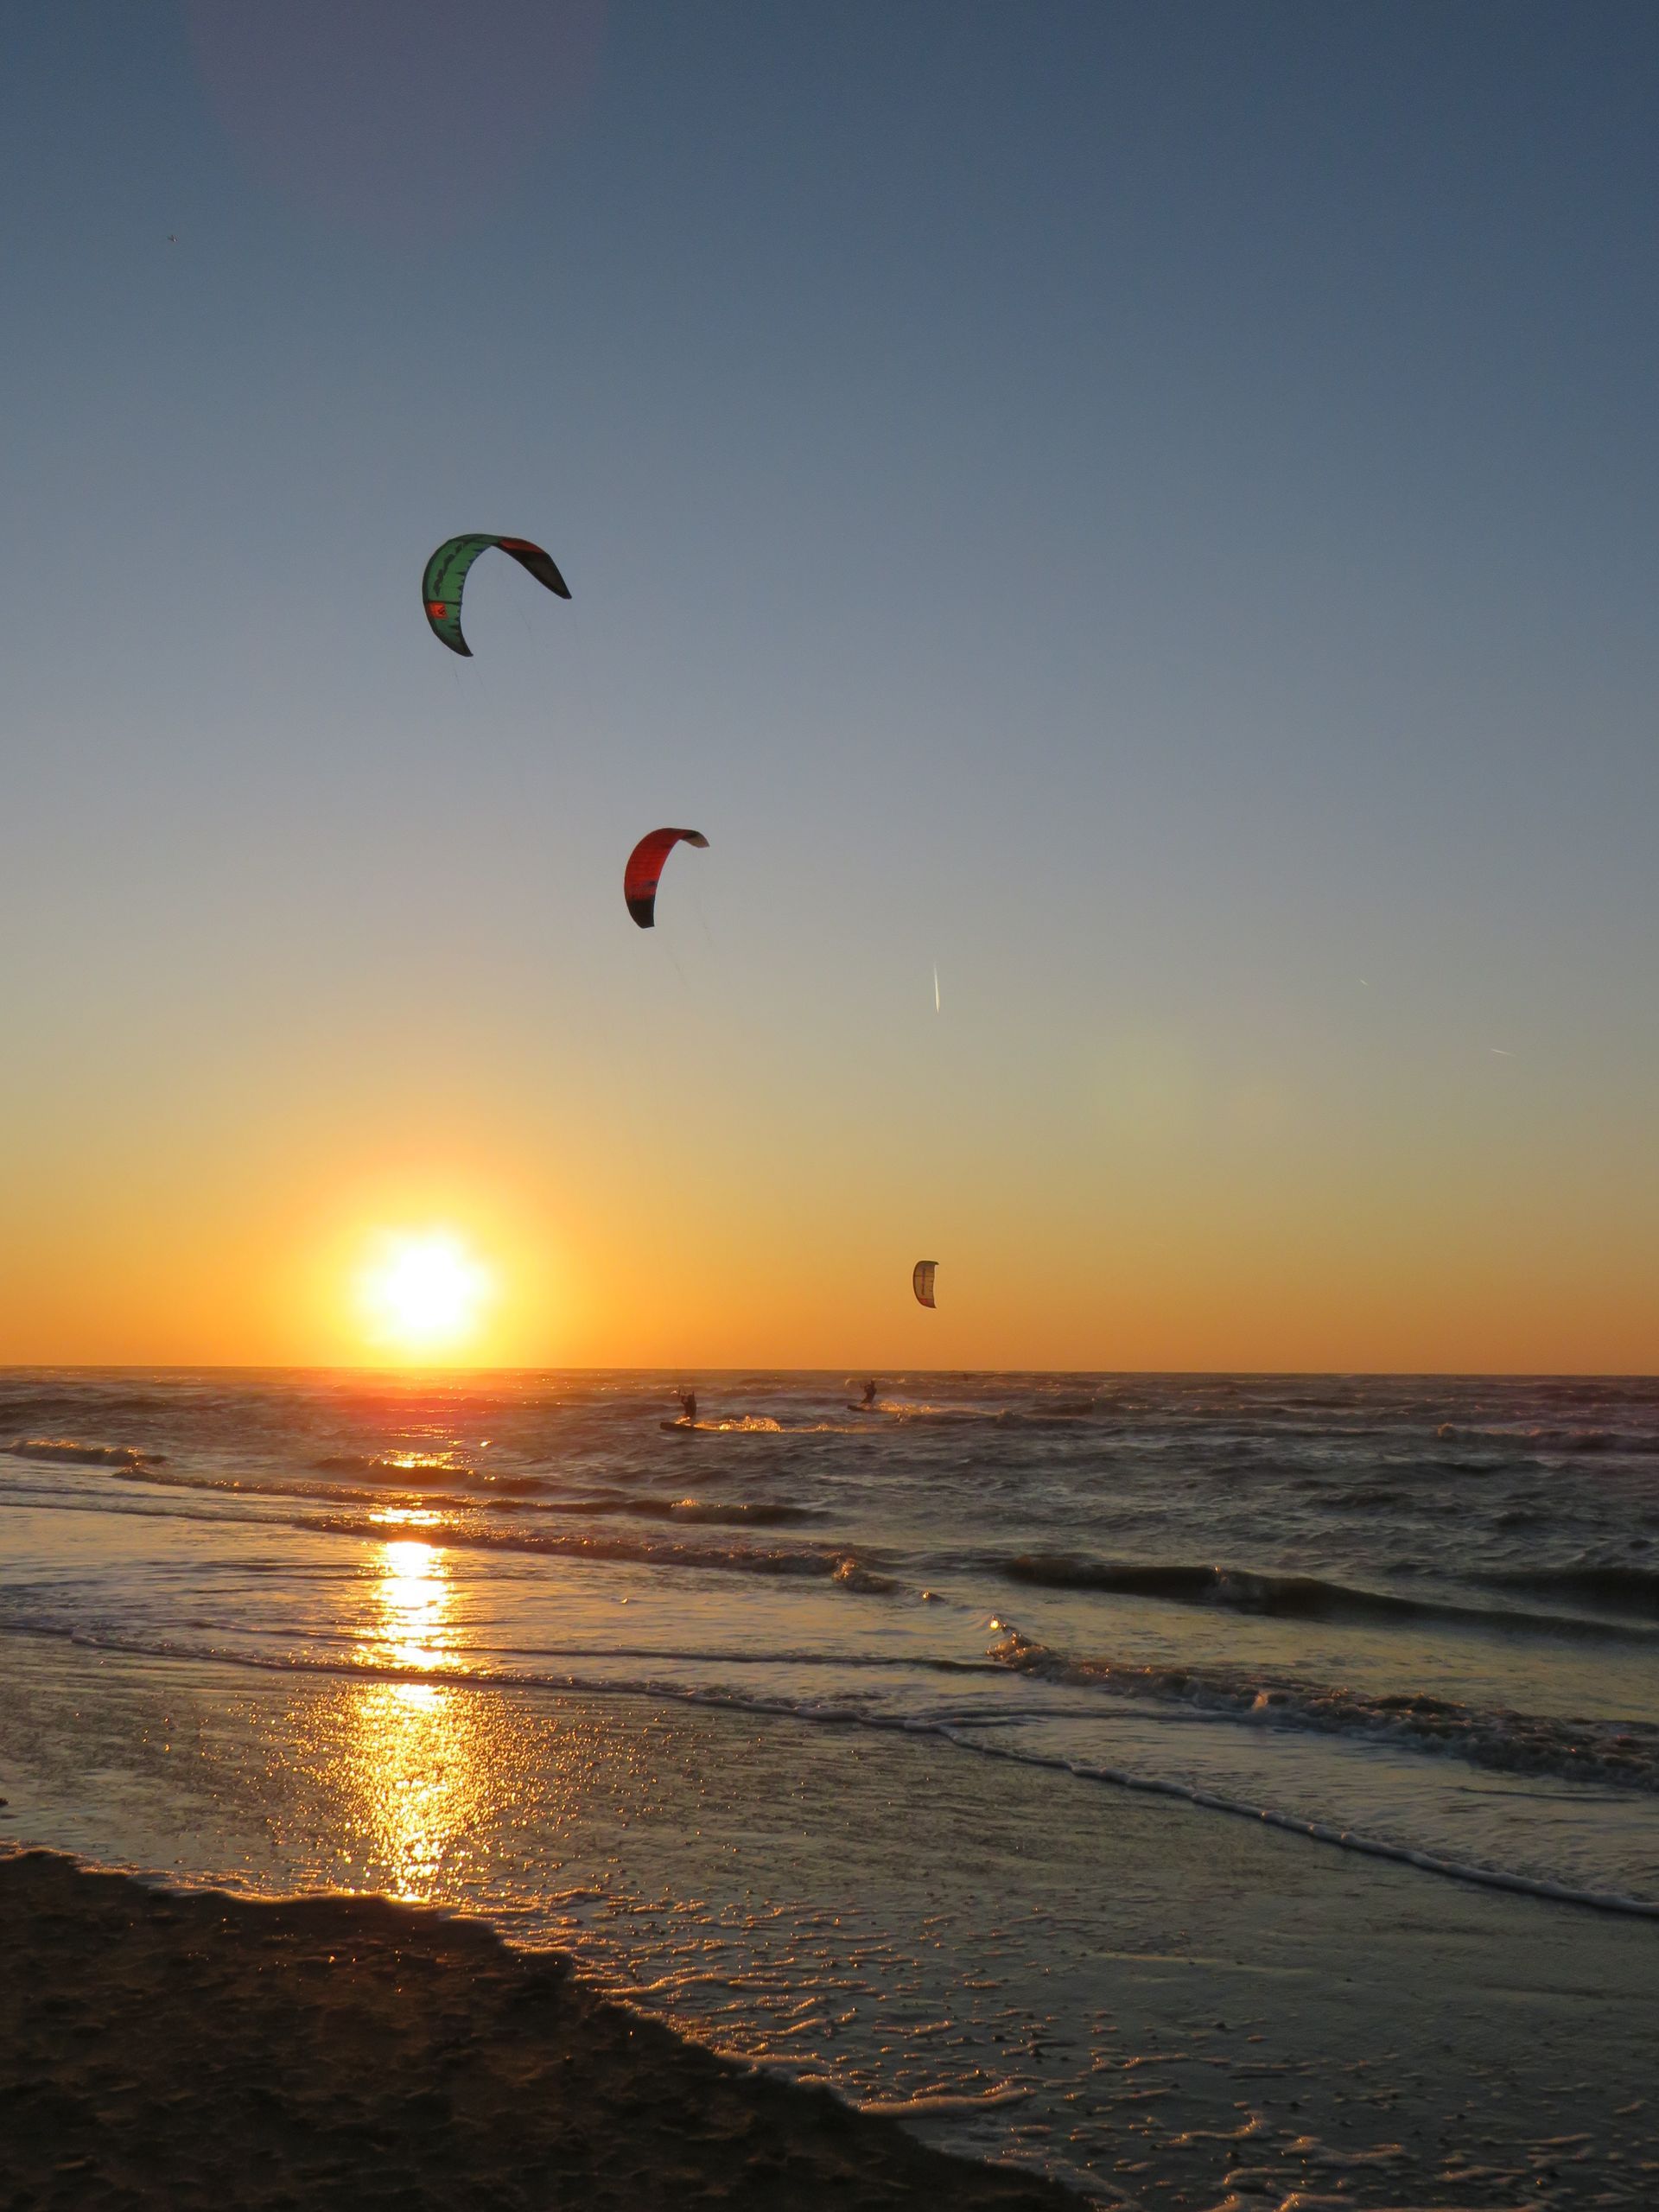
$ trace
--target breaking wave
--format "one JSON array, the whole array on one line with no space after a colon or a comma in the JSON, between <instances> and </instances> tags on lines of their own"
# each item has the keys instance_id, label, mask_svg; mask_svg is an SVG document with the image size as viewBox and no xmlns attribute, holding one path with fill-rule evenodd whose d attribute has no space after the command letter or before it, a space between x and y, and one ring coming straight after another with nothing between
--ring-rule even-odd
<instances>
[{"instance_id":1,"label":"breaking wave","mask_svg":"<svg viewBox=\"0 0 1659 2212\"><path fill-rule=\"evenodd\" d=\"M1176 1701L1215 1717L1268 1726L1393 1743L1414 1752L1440 1753L1493 1770L1659 1794L1659 1726L1627 1720L1572 1719L1510 1711L1484 1711L1424 1693L1362 1693L1338 1685L1263 1676L1216 1666L1131 1665L1104 1659L1073 1658L1049 1649L1008 1626L990 1652L998 1663L1047 1681L1105 1690L1118 1695Z\"/></svg>"},{"instance_id":2,"label":"breaking wave","mask_svg":"<svg viewBox=\"0 0 1659 2212\"><path fill-rule=\"evenodd\" d=\"M167 1464L157 1455L149 1455L130 1447L94 1445L68 1440L29 1439L0 1447L0 1452L27 1460L100 1465L127 1469L135 1469Z\"/></svg>"}]
</instances>

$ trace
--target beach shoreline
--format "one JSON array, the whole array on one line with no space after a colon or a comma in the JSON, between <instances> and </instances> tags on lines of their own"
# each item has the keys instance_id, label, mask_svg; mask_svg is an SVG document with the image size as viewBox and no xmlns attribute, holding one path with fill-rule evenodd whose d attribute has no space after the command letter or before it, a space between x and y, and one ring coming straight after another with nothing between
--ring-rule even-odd
<instances>
[{"instance_id":1,"label":"beach shoreline","mask_svg":"<svg viewBox=\"0 0 1659 2212\"><path fill-rule=\"evenodd\" d=\"M679 2052L722 2053L741 2082L791 2075L842 2111L895 2109L921 2144L1055 2178L1096 2202L1149 2212L1281 2206L1646 2208L1659 2181L1652 1924L1446 1881L1147 1795L1058 1777L1035 1800L1026 1771L921 1739L620 1699L514 1694L482 1685L405 1709L372 1682L342 1686L10 1639L8 1696L0 1720L0 1836L100 1866L130 1869L168 1911L295 1910L347 1928L356 1902L398 1923L415 1889L448 1916L423 1923L566 1973ZM449 1764L430 1789L460 1790L471 1742L492 1746L500 1802L460 1792L450 1841L417 1763L388 1759L387 1732L413 1722ZM49 2011L62 1977L37 1927L0 1960L0 1980ZM48 2110L86 2054L66 2015L23 2072ZM194 1942L175 1923L156 1956L187 1998ZM372 1730L389 1795L378 1815L353 1759ZM64 2189L21 2200L39 2207L148 2201ZM391 1821L377 1858L372 1822ZM464 2023L465 2000L436 2010Z\"/></svg>"},{"instance_id":2,"label":"beach shoreline","mask_svg":"<svg viewBox=\"0 0 1659 2212\"><path fill-rule=\"evenodd\" d=\"M957 2159L834 2097L724 2060L599 1994L558 1954L517 1952L480 1923L369 1897L252 1900L215 1891L172 1891L83 1867L64 1854L27 1850L0 1859L0 2202L15 2208L289 2206L525 2207L568 2202L594 2208L950 2205L1058 2212L1078 2199L1040 2176Z\"/></svg>"}]
</instances>

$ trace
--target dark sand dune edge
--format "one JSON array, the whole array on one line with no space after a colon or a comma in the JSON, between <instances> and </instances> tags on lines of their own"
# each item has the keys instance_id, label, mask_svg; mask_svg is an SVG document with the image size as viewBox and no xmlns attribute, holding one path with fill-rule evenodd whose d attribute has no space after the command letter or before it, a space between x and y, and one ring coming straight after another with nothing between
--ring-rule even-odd
<instances>
[{"instance_id":1,"label":"dark sand dune edge","mask_svg":"<svg viewBox=\"0 0 1659 2212\"><path fill-rule=\"evenodd\" d=\"M485 1927L375 1899L321 1897L271 1904L213 1892L167 1893L43 1851L0 1858L0 2202L13 2208L575 2208L959 2206L1055 2212L1080 2200L1039 2177L953 2159L912 2139L893 2122L850 2110L831 2096L741 2069L594 1993L557 1955L513 1952Z\"/></svg>"}]
</instances>

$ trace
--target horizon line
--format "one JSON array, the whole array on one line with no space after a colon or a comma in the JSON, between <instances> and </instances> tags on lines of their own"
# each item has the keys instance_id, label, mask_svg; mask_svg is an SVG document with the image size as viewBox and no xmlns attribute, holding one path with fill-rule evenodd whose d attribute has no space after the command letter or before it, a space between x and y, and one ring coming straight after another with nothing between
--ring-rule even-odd
<instances>
[{"instance_id":1,"label":"horizon line","mask_svg":"<svg viewBox=\"0 0 1659 2212\"><path fill-rule=\"evenodd\" d=\"M410 1380L516 1376L841 1376L842 1365L764 1366L755 1363L719 1367L690 1362L675 1365L519 1365L305 1363L0 1361L0 1376L48 1373L95 1375L338 1375ZM864 1360L845 1363L845 1371L885 1366L896 1374L952 1376L1119 1377L1127 1379L1328 1380L1462 1380L1502 1382L1659 1382L1659 1370L1397 1368L1142 1368L928 1366Z\"/></svg>"}]
</instances>

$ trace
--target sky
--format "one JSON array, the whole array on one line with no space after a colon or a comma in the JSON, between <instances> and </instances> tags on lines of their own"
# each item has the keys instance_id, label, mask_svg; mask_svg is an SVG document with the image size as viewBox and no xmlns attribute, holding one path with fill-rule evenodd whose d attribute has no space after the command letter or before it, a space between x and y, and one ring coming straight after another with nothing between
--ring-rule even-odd
<instances>
[{"instance_id":1,"label":"sky","mask_svg":"<svg viewBox=\"0 0 1659 2212\"><path fill-rule=\"evenodd\" d=\"M0 446L0 1361L268 1364L394 1358L360 1293L388 1236L450 1236L492 1285L457 1359L537 1365L1650 1371L1659 1367L1659 563L1658 12L1646 1L835 0L297 0L280 10L12 0L0 13L6 440ZM468 582L465 663L430 636L418 590L428 553L461 531L526 535L553 552L575 594L567 607L493 554ZM630 923L620 878L634 840L671 823L709 836L670 861L652 933ZM938 1261L937 1312L910 1296L918 1257Z\"/></svg>"}]
</instances>

